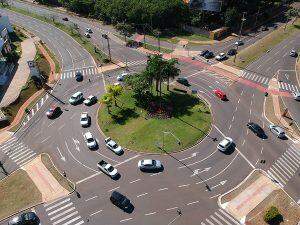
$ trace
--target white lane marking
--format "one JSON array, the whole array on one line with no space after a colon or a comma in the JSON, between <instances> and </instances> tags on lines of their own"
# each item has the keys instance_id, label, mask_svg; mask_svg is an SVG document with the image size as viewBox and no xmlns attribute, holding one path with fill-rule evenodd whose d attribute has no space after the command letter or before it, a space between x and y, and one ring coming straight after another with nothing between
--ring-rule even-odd
<instances>
[{"instance_id":1,"label":"white lane marking","mask_svg":"<svg viewBox=\"0 0 300 225\"><path fill-rule=\"evenodd\" d=\"M120 188L120 186L117 187L112 189L111 189L108 191L106 192L111 192Z\"/></svg>"},{"instance_id":2,"label":"white lane marking","mask_svg":"<svg viewBox=\"0 0 300 225\"><path fill-rule=\"evenodd\" d=\"M138 198L143 196L148 195L148 193L144 193L136 196Z\"/></svg>"},{"instance_id":3,"label":"white lane marking","mask_svg":"<svg viewBox=\"0 0 300 225\"><path fill-rule=\"evenodd\" d=\"M173 210L179 208L177 207L174 207L166 209L166 211L168 211Z\"/></svg>"},{"instance_id":4,"label":"white lane marking","mask_svg":"<svg viewBox=\"0 0 300 225\"><path fill-rule=\"evenodd\" d=\"M235 117L233 114L232 121L233 122L235 118Z\"/></svg>"},{"instance_id":5,"label":"white lane marking","mask_svg":"<svg viewBox=\"0 0 300 225\"><path fill-rule=\"evenodd\" d=\"M184 161L188 159L190 159L197 156L198 152L195 152L191 154L191 156L181 159L180 160L180 161Z\"/></svg>"},{"instance_id":6,"label":"white lane marking","mask_svg":"<svg viewBox=\"0 0 300 225\"><path fill-rule=\"evenodd\" d=\"M221 195L222 194L216 194L218 195L211 196L210 199L216 198L217 197Z\"/></svg>"},{"instance_id":7,"label":"white lane marking","mask_svg":"<svg viewBox=\"0 0 300 225\"><path fill-rule=\"evenodd\" d=\"M157 213L158 212L153 212L145 214L145 216L153 215Z\"/></svg>"},{"instance_id":8,"label":"white lane marking","mask_svg":"<svg viewBox=\"0 0 300 225\"><path fill-rule=\"evenodd\" d=\"M90 216L93 216L103 211L104 210L101 210L97 211L93 213L90 214Z\"/></svg>"},{"instance_id":9,"label":"white lane marking","mask_svg":"<svg viewBox=\"0 0 300 225\"><path fill-rule=\"evenodd\" d=\"M183 184L185 185L180 185L178 186L179 188L184 187L190 186L190 184Z\"/></svg>"},{"instance_id":10,"label":"white lane marking","mask_svg":"<svg viewBox=\"0 0 300 225\"><path fill-rule=\"evenodd\" d=\"M135 180L134 180L128 183L130 183L130 184L140 181L142 179L137 179Z\"/></svg>"},{"instance_id":11,"label":"white lane marking","mask_svg":"<svg viewBox=\"0 0 300 225\"><path fill-rule=\"evenodd\" d=\"M42 143L50 139L52 137L50 136L41 141L41 143Z\"/></svg>"},{"instance_id":12,"label":"white lane marking","mask_svg":"<svg viewBox=\"0 0 300 225\"><path fill-rule=\"evenodd\" d=\"M134 218L127 218L129 219L124 219L119 222L122 223L123 223L133 219Z\"/></svg>"},{"instance_id":13,"label":"white lane marking","mask_svg":"<svg viewBox=\"0 0 300 225\"><path fill-rule=\"evenodd\" d=\"M61 160L66 161L66 159L62 154L58 146L57 149L61 158Z\"/></svg>"},{"instance_id":14,"label":"white lane marking","mask_svg":"<svg viewBox=\"0 0 300 225\"><path fill-rule=\"evenodd\" d=\"M98 198L97 194L96 196L91 197L85 200L86 202L92 200L96 198Z\"/></svg>"},{"instance_id":15,"label":"white lane marking","mask_svg":"<svg viewBox=\"0 0 300 225\"><path fill-rule=\"evenodd\" d=\"M228 180L224 180L222 181L218 184L214 186L211 186L209 189L211 190L217 188L219 186L223 186L227 181ZM208 191L207 189L206 191Z\"/></svg>"},{"instance_id":16,"label":"white lane marking","mask_svg":"<svg viewBox=\"0 0 300 225\"><path fill-rule=\"evenodd\" d=\"M185 205L189 206L187 205L192 205L198 203L200 201L193 201L195 202L190 202Z\"/></svg>"},{"instance_id":17,"label":"white lane marking","mask_svg":"<svg viewBox=\"0 0 300 225\"><path fill-rule=\"evenodd\" d=\"M247 159L244 154L240 152L241 151L237 149L239 148L235 148L238 152L246 161L246 163L247 161L249 165L254 169L255 169L255 166L250 162L251 161ZM224 137L226 137L224 134L217 126L213 125L223 136Z\"/></svg>"},{"instance_id":18,"label":"white lane marking","mask_svg":"<svg viewBox=\"0 0 300 225\"><path fill-rule=\"evenodd\" d=\"M168 188L162 188L158 189L158 191L161 191L168 190Z\"/></svg>"},{"instance_id":19,"label":"white lane marking","mask_svg":"<svg viewBox=\"0 0 300 225\"><path fill-rule=\"evenodd\" d=\"M151 176L156 176L162 173L160 171L159 173L155 173L150 175Z\"/></svg>"},{"instance_id":20,"label":"white lane marking","mask_svg":"<svg viewBox=\"0 0 300 225\"><path fill-rule=\"evenodd\" d=\"M199 163L205 160L210 157L218 151L219 150L215 150L215 151L211 153L211 154L199 161L194 162L194 163L187 164L187 166L191 166ZM178 169L186 168L184 167L186 166L182 166L178 167Z\"/></svg>"},{"instance_id":21,"label":"white lane marking","mask_svg":"<svg viewBox=\"0 0 300 225\"><path fill-rule=\"evenodd\" d=\"M57 121L54 121L52 122L47 126L50 127Z\"/></svg>"}]
</instances>

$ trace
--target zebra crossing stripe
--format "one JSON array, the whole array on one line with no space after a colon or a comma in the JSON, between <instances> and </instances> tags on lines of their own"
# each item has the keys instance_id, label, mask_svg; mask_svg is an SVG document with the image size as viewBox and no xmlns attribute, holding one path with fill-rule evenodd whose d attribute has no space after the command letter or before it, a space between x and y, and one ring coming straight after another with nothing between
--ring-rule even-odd
<instances>
[{"instance_id":1,"label":"zebra crossing stripe","mask_svg":"<svg viewBox=\"0 0 300 225\"><path fill-rule=\"evenodd\" d=\"M278 160L278 164L279 163L284 166L284 165L290 169L288 170L291 170L293 174L292 175L296 172L297 169L291 167L291 165L289 165L282 157Z\"/></svg>"},{"instance_id":2,"label":"zebra crossing stripe","mask_svg":"<svg viewBox=\"0 0 300 225\"><path fill-rule=\"evenodd\" d=\"M298 167L296 166L291 162L290 163L290 159L289 161L285 155L282 155L281 158L281 160L291 167L296 171Z\"/></svg>"},{"instance_id":3,"label":"zebra crossing stripe","mask_svg":"<svg viewBox=\"0 0 300 225\"><path fill-rule=\"evenodd\" d=\"M74 211L74 212L58 220L54 222L53 221L53 225L55 225L68 219L73 216L78 214L78 211Z\"/></svg>"},{"instance_id":4,"label":"zebra crossing stripe","mask_svg":"<svg viewBox=\"0 0 300 225\"><path fill-rule=\"evenodd\" d=\"M257 80L258 84L259 82L260 84L263 77L259 76L259 79Z\"/></svg>"},{"instance_id":5,"label":"zebra crossing stripe","mask_svg":"<svg viewBox=\"0 0 300 225\"><path fill-rule=\"evenodd\" d=\"M207 219L206 218L206 223L207 221L210 225L214 225L212 222Z\"/></svg>"},{"instance_id":6,"label":"zebra crossing stripe","mask_svg":"<svg viewBox=\"0 0 300 225\"><path fill-rule=\"evenodd\" d=\"M220 212L230 220L234 223L238 225L240 224L234 220L227 212L221 209L219 209Z\"/></svg>"},{"instance_id":7,"label":"zebra crossing stripe","mask_svg":"<svg viewBox=\"0 0 300 225\"><path fill-rule=\"evenodd\" d=\"M273 179L277 180L279 183L282 183L281 186L285 186L283 185L286 184L286 181L273 170L273 168L271 168L267 171L270 171L271 175L272 175Z\"/></svg>"},{"instance_id":8,"label":"zebra crossing stripe","mask_svg":"<svg viewBox=\"0 0 300 225\"><path fill-rule=\"evenodd\" d=\"M285 173L288 178L287 180L288 180L292 177L290 176L293 175L293 174L290 175L290 173L289 175L285 169L287 169L283 167L283 169L279 164L278 166L278 161L275 161L277 162L273 165L275 166L276 164L276 167L280 169L282 172L283 170L284 175Z\"/></svg>"},{"instance_id":9,"label":"zebra crossing stripe","mask_svg":"<svg viewBox=\"0 0 300 225\"><path fill-rule=\"evenodd\" d=\"M32 153L32 154L25 158L20 161L17 162L18 165L24 162L27 163L29 159L36 155L36 153Z\"/></svg>"},{"instance_id":10,"label":"zebra crossing stripe","mask_svg":"<svg viewBox=\"0 0 300 225\"><path fill-rule=\"evenodd\" d=\"M263 83L267 85L269 81L269 78L266 78L266 81Z\"/></svg>"},{"instance_id":11,"label":"zebra crossing stripe","mask_svg":"<svg viewBox=\"0 0 300 225\"><path fill-rule=\"evenodd\" d=\"M61 211L61 210L66 208L74 204L71 202L67 204L47 214L49 215L49 216L59 211Z\"/></svg>"},{"instance_id":12,"label":"zebra crossing stripe","mask_svg":"<svg viewBox=\"0 0 300 225\"><path fill-rule=\"evenodd\" d=\"M296 162L293 160L296 160L292 158L294 157L291 157L288 153L287 155L287 151L284 155L286 157L290 160L291 163L292 161L293 165L294 165L298 168L299 165L298 164L297 159Z\"/></svg>"},{"instance_id":13,"label":"zebra crossing stripe","mask_svg":"<svg viewBox=\"0 0 300 225\"><path fill-rule=\"evenodd\" d=\"M274 165L272 165L272 168L278 172L280 174L281 178L282 176L285 181L289 180L289 178L288 178L282 173L280 169L279 169Z\"/></svg>"},{"instance_id":14,"label":"zebra crossing stripe","mask_svg":"<svg viewBox=\"0 0 300 225\"><path fill-rule=\"evenodd\" d=\"M209 217L217 223L217 224L222 225L224 225L219 221L212 215Z\"/></svg>"},{"instance_id":15,"label":"zebra crossing stripe","mask_svg":"<svg viewBox=\"0 0 300 225\"><path fill-rule=\"evenodd\" d=\"M34 152L30 151L24 154L22 154L14 158L14 160L17 164L19 162L17 161L23 162L21 161L20 160L21 160L27 157L29 157L27 156L31 154Z\"/></svg>"},{"instance_id":16,"label":"zebra crossing stripe","mask_svg":"<svg viewBox=\"0 0 300 225\"><path fill-rule=\"evenodd\" d=\"M57 208L56 207L61 205L71 200L69 199L71 198L68 198L50 207L46 208L45 212L46 211L49 211L53 209L53 208Z\"/></svg>"},{"instance_id":17,"label":"zebra crossing stripe","mask_svg":"<svg viewBox=\"0 0 300 225\"><path fill-rule=\"evenodd\" d=\"M68 225L72 223L77 220L81 219L81 216L78 216L74 218L73 219L68 221L69 222L67 222L62 225Z\"/></svg>"},{"instance_id":18,"label":"zebra crossing stripe","mask_svg":"<svg viewBox=\"0 0 300 225\"><path fill-rule=\"evenodd\" d=\"M227 220L216 212L215 213L215 214L218 218L219 216L219 220L220 219L226 223L226 224L231 225Z\"/></svg>"},{"instance_id":19,"label":"zebra crossing stripe","mask_svg":"<svg viewBox=\"0 0 300 225\"><path fill-rule=\"evenodd\" d=\"M66 214L76 209L74 208L76 207L72 207L64 211L63 212L56 215L50 218L51 221L57 219L57 218Z\"/></svg>"},{"instance_id":20,"label":"zebra crossing stripe","mask_svg":"<svg viewBox=\"0 0 300 225\"><path fill-rule=\"evenodd\" d=\"M291 146L291 150L293 151L300 156L300 154L299 150L294 147L295 146Z\"/></svg>"},{"instance_id":21,"label":"zebra crossing stripe","mask_svg":"<svg viewBox=\"0 0 300 225\"><path fill-rule=\"evenodd\" d=\"M27 153L25 152L29 153L27 152L31 153L31 150L29 149L24 150L26 151L21 151L16 155L12 157L10 156L11 159L14 160L23 154ZM21 150L23 150L22 148ZM20 152L21 152L21 153L20 154Z\"/></svg>"},{"instance_id":22,"label":"zebra crossing stripe","mask_svg":"<svg viewBox=\"0 0 300 225\"><path fill-rule=\"evenodd\" d=\"M300 160L300 156L295 152L291 149L292 150L288 152L290 153L295 156L293 157L296 158L299 162Z\"/></svg>"}]
</instances>

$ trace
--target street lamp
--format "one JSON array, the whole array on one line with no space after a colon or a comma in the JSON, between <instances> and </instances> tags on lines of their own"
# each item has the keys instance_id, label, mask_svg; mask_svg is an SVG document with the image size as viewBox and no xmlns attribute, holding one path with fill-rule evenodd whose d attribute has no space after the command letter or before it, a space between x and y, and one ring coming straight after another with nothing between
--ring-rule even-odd
<instances>
[{"instance_id":1,"label":"street lamp","mask_svg":"<svg viewBox=\"0 0 300 225\"><path fill-rule=\"evenodd\" d=\"M110 47L109 38L107 34L102 34L102 37L107 40L109 55L109 60L112 61L111 58L111 52Z\"/></svg>"},{"instance_id":2,"label":"street lamp","mask_svg":"<svg viewBox=\"0 0 300 225\"><path fill-rule=\"evenodd\" d=\"M166 135L170 135L176 140L178 145L181 145L181 142L179 138L175 136L172 132L168 131L163 131L163 140L162 147L158 144L160 143L156 143L156 146L162 151L172 158L174 159L188 169L204 183L207 190L210 191L212 191L211 190L207 183L200 177L198 173L195 173L193 169L192 169L187 165L185 163L178 159L174 156L165 150L164 142L165 136ZM181 213L180 214L181 216Z\"/></svg>"},{"instance_id":3,"label":"street lamp","mask_svg":"<svg viewBox=\"0 0 300 225\"><path fill-rule=\"evenodd\" d=\"M244 22L245 20L246 22L246 20L245 16L246 12L243 12L243 16L241 20L241 24L239 34L239 42L241 39L241 35ZM236 53L234 57L234 64L236 60L236 56L238 51L239 43L236 45Z\"/></svg>"}]
</instances>

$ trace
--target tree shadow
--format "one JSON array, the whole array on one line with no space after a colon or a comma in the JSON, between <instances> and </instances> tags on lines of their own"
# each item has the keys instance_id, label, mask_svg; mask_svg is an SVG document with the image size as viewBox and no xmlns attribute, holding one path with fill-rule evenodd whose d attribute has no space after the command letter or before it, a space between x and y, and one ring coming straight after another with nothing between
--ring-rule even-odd
<instances>
[{"instance_id":1,"label":"tree shadow","mask_svg":"<svg viewBox=\"0 0 300 225\"><path fill-rule=\"evenodd\" d=\"M134 108L119 108L119 109L112 113L111 117L114 121L115 122L121 125L127 124L126 123L127 121L132 118L138 118L139 116L139 115L135 110Z\"/></svg>"},{"instance_id":2,"label":"tree shadow","mask_svg":"<svg viewBox=\"0 0 300 225\"><path fill-rule=\"evenodd\" d=\"M278 215L270 221L267 223L270 225L280 225L283 221L284 223L283 216L280 214Z\"/></svg>"}]
</instances>

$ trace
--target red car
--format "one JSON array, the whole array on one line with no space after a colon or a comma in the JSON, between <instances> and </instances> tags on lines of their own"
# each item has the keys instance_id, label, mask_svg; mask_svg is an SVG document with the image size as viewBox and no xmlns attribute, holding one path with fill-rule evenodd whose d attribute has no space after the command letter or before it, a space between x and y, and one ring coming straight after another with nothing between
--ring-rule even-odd
<instances>
[{"instance_id":1,"label":"red car","mask_svg":"<svg viewBox=\"0 0 300 225\"><path fill-rule=\"evenodd\" d=\"M61 112L61 108L58 106L53 106L46 112L46 116L49 118L54 118L58 116Z\"/></svg>"},{"instance_id":2,"label":"red car","mask_svg":"<svg viewBox=\"0 0 300 225\"><path fill-rule=\"evenodd\" d=\"M213 91L217 97L218 97L222 100L226 100L227 98L226 94L222 91L220 89L217 89L213 90Z\"/></svg>"}]
</instances>

